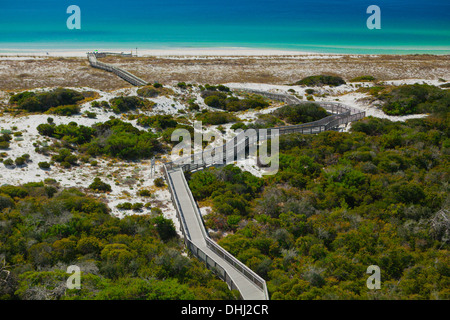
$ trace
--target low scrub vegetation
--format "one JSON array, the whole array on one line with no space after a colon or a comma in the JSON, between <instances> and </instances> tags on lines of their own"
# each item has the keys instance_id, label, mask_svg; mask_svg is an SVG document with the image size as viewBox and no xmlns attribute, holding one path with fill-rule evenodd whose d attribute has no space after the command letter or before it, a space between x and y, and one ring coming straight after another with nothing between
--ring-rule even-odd
<instances>
[{"instance_id":1,"label":"low scrub vegetation","mask_svg":"<svg viewBox=\"0 0 450 320\"><path fill-rule=\"evenodd\" d=\"M146 127L150 127L155 128L158 130L163 130L169 128L175 128L178 124L176 120L170 115L156 115L152 116L140 116L137 121L137 124Z\"/></svg>"},{"instance_id":2,"label":"low scrub vegetation","mask_svg":"<svg viewBox=\"0 0 450 320\"><path fill-rule=\"evenodd\" d=\"M222 109L228 111L240 111L250 109L259 109L264 108L269 106L269 104L263 97L259 96L252 96L245 98L241 99L237 97L232 96L229 91L219 90L212 90L208 89L200 93L204 99L205 104L211 107Z\"/></svg>"},{"instance_id":3,"label":"low scrub vegetation","mask_svg":"<svg viewBox=\"0 0 450 320\"><path fill-rule=\"evenodd\" d=\"M137 109L150 109L152 105L150 101L134 96L125 97L121 96L122 97L117 97L113 98L108 102L110 102L110 106L113 111L114 112L118 114L121 113L125 113L129 111L134 111Z\"/></svg>"},{"instance_id":4,"label":"low scrub vegetation","mask_svg":"<svg viewBox=\"0 0 450 320\"><path fill-rule=\"evenodd\" d=\"M292 134L280 137L279 171L274 175L258 178L232 165L220 168L211 168L188 175L190 188L196 200L205 202L214 210L204 217L206 226L216 231L219 244L265 279L272 299L372 299L372 293L367 290L365 269L374 263L383 270L383 284L376 294L379 299L449 299L448 256L448 225L449 201L447 181L449 142L447 121L444 117L432 116L423 119L412 119L405 122L395 122L370 117L352 124L351 132L324 132L317 135Z\"/></svg>"},{"instance_id":5,"label":"low scrub vegetation","mask_svg":"<svg viewBox=\"0 0 450 320\"><path fill-rule=\"evenodd\" d=\"M174 94L173 90L169 88L167 88L162 85L158 83L155 83L155 84L142 87L137 90L137 95L141 97L149 98L153 98L162 95L169 95Z\"/></svg>"},{"instance_id":6,"label":"low scrub vegetation","mask_svg":"<svg viewBox=\"0 0 450 320\"><path fill-rule=\"evenodd\" d=\"M274 116L279 118L283 120L288 124L293 124L291 125L306 123L322 119L328 115L326 110L315 103L306 103L304 104L294 105L290 106L290 105L279 108L272 113Z\"/></svg>"},{"instance_id":7,"label":"low scrub vegetation","mask_svg":"<svg viewBox=\"0 0 450 320\"><path fill-rule=\"evenodd\" d=\"M369 82L377 80L375 78L375 77L369 75L366 75L362 76L356 77L348 81L351 82Z\"/></svg>"},{"instance_id":8,"label":"low scrub vegetation","mask_svg":"<svg viewBox=\"0 0 450 320\"><path fill-rule=\"evenodd\" d=\"M450 107L450 92L437 87L425 84L415 84L411 85L405 85L397 87L392 87L382 91L376 97L381 100L383 104L382 108L385 113L389 115L404 115L422 113L447 113Z\"/></svg>"},{"instance_id":9,"label":"low scrub vegetation","mask_svg":"<svg viewBox=\"0 0 450 320\"><path fill-rule=\"evenodd\" d=\"M78 148L79 152L86 153L92 156L105 155L128 160L148 158L161 149L161 145L157 140L157 136L150 132L137 129L132 124L124 122L118 119L113 119L103 123L98 123L90 127L82 125L78 125L74 122L66 124L57 125L53 123L40 124L37 128L39 133L42 135L60 139Z\"/></svg>"},{"instance_id":10,"label":"low scrub vegetation","mask_svg":"<svg viewBox=\"0 0 450 320\"><path fill-rule=\"evenodd\" d=\"M73 105L85 99L82 93L71 89L58 88L50 91L38 93L27 91L11 96L9 103L16 106L16 108L30 112L45 112L51 109L53 113L58 112L63 112L63 109L54 109L60 106L64 106Z\"/></svg>"},{"instance_id":11,"label":"low scrub vegetation","mask_svg":"<svg viewBox=\"0 0 450 320\"><path fill-rule=\"evenodd\" d=\"M342 85L346 83L345 80L338 76L326 75L317 75L313 76L310 76L306 77L299 81L295 83L295 85L299 85L312 87L328 85L329 86L338 86Z\"/></svg>"},{"instance_id":12,"label":"low scrub vegetation","mask_svg":"<svg viewBox=\"0 0 450 320\"><path fill-rule=\"evenodd\" d=\"M239 295L234 291L230 291L225 283L217 278L198 260L189 258L182 254L183 244L178 237L173 222L154 210L153 214L128 215L120 219L109 214L110 209L103 203L86 195L77 189L62 189L46 182L35 182L20 186L5 185L0 187L0 272L1 276L0 297L5 300L138 300L142 299L155 300L236 299ZM81 290L67 288L67 268L71 265L81 266Z\"/></svg>"},{"instance_id":13,"label":"low scrub vegetation","mask_svg":"<svg viewBox=\"0 0 450 320\"><path fill-rule=\"evenodd\" d=\"M239 119L231 113L225 112L215 112L207 111L199 114L196 117L197 120L202 122L202 124L207 125L218 125L233 122L240 120Z\"/></svg>"}]
</instances>

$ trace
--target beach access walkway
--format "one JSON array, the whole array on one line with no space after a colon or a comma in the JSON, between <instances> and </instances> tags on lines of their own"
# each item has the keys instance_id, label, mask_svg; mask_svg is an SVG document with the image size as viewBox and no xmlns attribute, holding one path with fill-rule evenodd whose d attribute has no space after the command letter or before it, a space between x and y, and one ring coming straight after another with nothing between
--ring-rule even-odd
<instances>
[{"instance_id":1,"label":"beach access walkway","mask_svg":"<svg viewBox=\"0 0 450 320\"><path fill-rule=\"evenodd\" d=\"M365 117L365 112L340 103L332 102L317 102L320 106L326 109L330 115L327 117L317 121L294 126L275 127L267 130L264 135L257 134L255 139L247 136L242 132L222 146L209 150L208 154L200 152L180 159L174 162L165 163L163 167L164 173L182 229L186 245L192 254L202 261L233 289L237 289L244 300L268 300L269 296L265 280L242 263L211 239L205 227L200 211L185 179L184 172L192 172L213 166L238 160L238 155L246 152L250 147L264 139L271 139L281 135L293 133L314 134L329 130L335 130L341 126ZM282 101L288 104L295 104L306 103L291 95L269 93L245 89L244 90L273 99Z\"/></svg>"},{"instance_id":2,"label":"beach access walkway","mask_svg":"<svg viewBox=\"0 0 450 320\"><path fill-rule=\"evenodd\" d=\"M124 70L114 66L110 64L104 63L97 60L97 56L101 57L106 55L108 53L97 53L91 52L87 54L89 62L92 67L101 69L115 74L126 81L135 86L142 86L147 84L148 82Z\"/></svg>"},{"instance_id":3,"label":"beach access walkway","mask_svg":"<svg viewBox=\"0 0 450 320\"><path fill-rule=\"evenodd\" d=\"M330 130L336 130L341 126L365 117L365 112L337 102L315 102L328 111L329 116L316 121L299 125L287 126L264 129L264 134L260 134L261 130L257 130L256 139L247 136L242 132L223 145L208 151L190 155L173 162L168 162L163 165L163 171L180 224L186 246L191 253L201 261L229 286L230 290L237 290L243 300L269 300L269 295L265 280L211 239L206 229L198 206L193 196L185 177L185 172L191 172L214 166L236 161L239 154L246 153L252 145L264 140L274 139L282 135L293 133L314 134ZM118 68L98 62L94 54L88 56L92 66L116 73L134 85L144 85L142 80ZM258 94L270 99L281 101L287 104L300 104L305 102L292 95L258 91L247 89L239 89L251 93Z\"/></svg>"}]
</instances>

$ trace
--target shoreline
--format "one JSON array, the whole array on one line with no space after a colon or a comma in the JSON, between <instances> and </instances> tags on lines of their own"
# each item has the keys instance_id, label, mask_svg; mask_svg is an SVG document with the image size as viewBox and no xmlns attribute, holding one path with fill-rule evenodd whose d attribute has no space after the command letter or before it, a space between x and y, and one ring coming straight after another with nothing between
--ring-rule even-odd
<instances>
[{"instance_id":1,"label":"shoreline","mask_svg":"<svg viewBox=\"0 0 450 320\"><path fill-rule=\"evenodd\" d=\"M137 57L199 57L265 57L276 56L280 57L284 56L289 57L323 57L327 58L349 56L397 56L420 55L443 56L450 55L450 52L441 54L431 53L416 53L412 52L400 53L334 53L307 51L284 49L262 48L242 47L207 47L199 48L175 47L173 48L149 49L141 49L137 48ZM52 57L86 57L87 52L91 52L95 50L91 47L82 49L66 49L50 48L46 49L28 48L0 48L0 59L4 58L25 57L45 58ZM136 48L98 48L97 52L132 53L134 57L136 54Z\"/></svg>"},{"instance_id":2,"label":"shoreline","mask_svg":"<svg viewBox=\"0 0 450 320\"><path fill-rule=\"evenodd\" d=\"M334 54L310 52L294 50L276 49L265 49L241 47L215 47L193 48L182 48L152 49L137 49L137 57L160 56L282 56L315 55L342 55L340 54ZM5 56L24 56L47 57L85 57L87 52L92 52L93 48L81 49L0 49L0 57ZM97 52L106 52L123 53L127 54L132 53L134 57L136 54L136 47L132 50L128 48L127 49L115 48L99 48Z\"/></svg>"}]
</instances>

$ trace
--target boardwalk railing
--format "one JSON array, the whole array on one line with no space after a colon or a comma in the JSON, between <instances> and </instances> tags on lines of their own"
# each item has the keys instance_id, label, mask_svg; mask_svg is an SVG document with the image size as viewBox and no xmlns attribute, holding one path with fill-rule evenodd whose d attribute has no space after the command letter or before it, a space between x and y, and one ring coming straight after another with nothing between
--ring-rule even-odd
<instances>
[{"instance_id":1,"label":"boardwalk railing","mask_svg":"<svg viewBox=\"0 0 450 320\"><path fill-rule=\"evenodd\" d=\"M103 54L92 53L88 53L88 58L89 62L92 67L101 69L115 74L126 81L136 86L142 86L147 84L147 81L143 80L132 74L124 70L109 64L104 63L97 60L97 56L101 56Z\"/></svg>"},{"instance_id":2,"label":"boardwalk railing","mask_svg":"<svg viewBox=\"0 0 450 320\"><path fill-rule=\"evenodd\" d=\"M181 223L181 229L184 236L184 241L186 246L193 255L206 264L207 268L212 270L224 281L225 281L231 290L241 291L238 286L228 274L224 268L195 244L192 240L183 214L181 208L172 180L165 164L163 167L163 172L167 182L176 211L177 217ZM214 251L216 250L225 252L232 258L233 258L250 271L247 273L254 272L244 265L225 250L209 238L209 235L206 231L197 205L188 186L183 173L182 175L183 183L189 192L190 201L195 209L197 219L201 227L202 233L207 244L207 247ZM269 297L267 291L264 280L260 279L259 286L263 285L263 289L265 292L266 300ZM218 256L225 256L223 254Z\"/></svg>"},{"instance_id":3,"label":"boardwalk railing","mask_svg":"<svg viewBox=\"0 0 450 320\"><path fill-rule=\"evenodd\" d=\"M329 112L330 115L322 119L316 121L298 125L276 127L256 130L256 138L252 139L246 138L246 133L242 132L226 143L211 150L206 155L205 151L196 153L189 156L183 157L172 162L166 163L166 165L169 169L180 168L185 172L189 171L193 171L217 164L221 164L236 160L237 152L247 148L251 145L263 140L270 139L282 135L294 133L313 134L336 129L341 125L349 123L353 121L359 120L365 117L365 112L338 102L314 102ZM308 103L290 95L271 93L247 89L239 89L265 96L271 99L283 101L289 104L303 104Z\"/></svg>"},{"instance_id":4,"label":"boardwalk railing","mask_svg":"<svg viewBox=\"0 0 450 320\"><path fill-rule=\"evenodd\" d=\"M201 228L201 231L206 242L207 247L228 262L262 290L267 291L266 284L264 280L258 275L244 264L229 253L219 245L211 239L209 235L204 226L204 222L200 212L200 210L193 196L188 184L186 180L183 171L182 174L182 179L189 196L189 199L195 212L197 220Z\"/></svg>"}]
</instances>

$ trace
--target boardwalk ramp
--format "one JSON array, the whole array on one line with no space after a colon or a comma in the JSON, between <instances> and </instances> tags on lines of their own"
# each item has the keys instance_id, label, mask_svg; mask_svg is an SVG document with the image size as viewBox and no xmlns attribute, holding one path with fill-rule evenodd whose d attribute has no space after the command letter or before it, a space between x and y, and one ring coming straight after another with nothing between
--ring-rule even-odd
<instances>
[{"instance_id":1,"label":"boardwalk ramp","mask_svg":"<svg viewBox=\"0 0 450 320\"><path fill-rule=\"evenodd\" d=\"M97 55L101 55L101 52L100 54L92 53L88 53L88 58L89 62L92 67L101 69L115 74L124 80L135 86L143 86L147 84L147 81L144 80L134 75L129 72L117 67L110 64L104 63L97 60Z\"/></svg>"}]
</instances>

